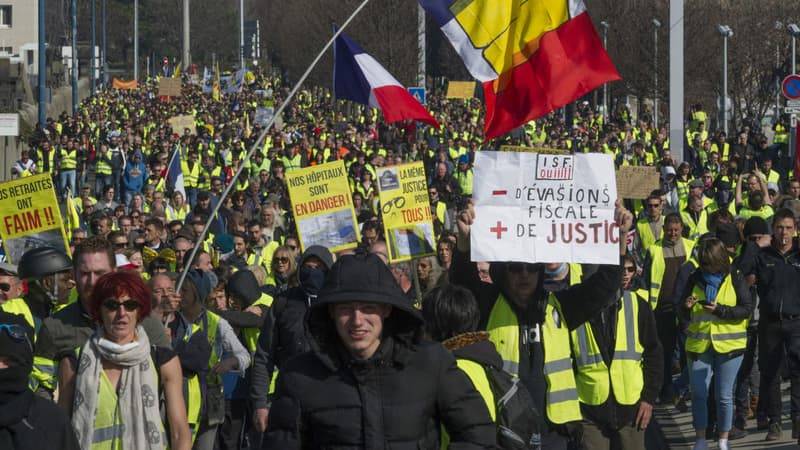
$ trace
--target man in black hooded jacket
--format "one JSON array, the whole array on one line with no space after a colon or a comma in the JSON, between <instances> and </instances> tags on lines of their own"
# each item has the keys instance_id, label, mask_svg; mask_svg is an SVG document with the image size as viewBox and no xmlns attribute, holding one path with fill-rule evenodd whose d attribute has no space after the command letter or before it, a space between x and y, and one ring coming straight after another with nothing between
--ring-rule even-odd
<instances>
[{"instance_id":1,"label":"man in black hooded jacket","mask_svg":"<svg viewBox=\"0 0 800 450\"><path fill-rule=\"evenodd\" d=\"M250 397L254 411L253 423L258 431L263 432L266 427L268 414L270 389L274 371L280 368L290 358L310 350L309 338L305 328L305 319L307 312L325 280L325 275L333 264L333 257L328 249L318 245L311 246L302 254L296 277L298 285L291 288L284 294L275 299L259 335L251 374Z\"/></svg>"},{"instance_id":2,"label":"man in black hooded jacket","mask_svg":"<svg viewBox=\"0 0 800 450\"><path fill-rule=\"evenodd\" d=\"M457 366L454 357L438 343L423 342L421 338L422 319L418 311L407 301L386 265L376 255L359 252L354 255L345 255L333 265L318 298L312 305L308 319L312 350L289 360L280 371L262 449L310 448L345 449L413 448L434 450L440 448L438 431L440 422L450 435L450 449L495 449L495 427L484 402L467 377Z\"/></svg>"},{"instance_id":3,"label":"man in black hooded jacket","mask_svg":"<svg viewBox=\"0 0 800 450\"><path fill-rule=\"evenodd\" d=\"M33 330L27 323L23 316L0 311L0 406L0 449L17 450L54 448L69 450L78 449L79 445L65 412L54 403L36 395L28 388L29 375L33 366L33 350L32 346Z\"/></svg>"}]
</instances>

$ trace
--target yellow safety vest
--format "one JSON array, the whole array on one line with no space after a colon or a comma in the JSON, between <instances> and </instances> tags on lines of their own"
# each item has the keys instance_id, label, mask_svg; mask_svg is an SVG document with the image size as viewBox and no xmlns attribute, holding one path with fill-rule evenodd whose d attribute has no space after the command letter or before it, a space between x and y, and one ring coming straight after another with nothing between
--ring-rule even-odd
<instances>
[{"instance_id":1,"label":"yellow safety vest","mask_svg":"<svg viewBox=\"0 0 800 450\"><path fill-rule=\"evenodd\" d=\"M77 165L77 150L68 151L65 147L60 150L60 170L72 170L76 169Z\"/></svg>"},{"instance_id":2,"label":"yellow safety vest","mask_svg":"<svg viewBox=\"0 0 800 450\"><path fill-rule=\"evenodd\" d=\"M651 263L650 270L650 293L649 302L654 311L657 305L658 299L660 293L661 285L665 270L665 263L663 253L663 247L661 239L648 249ZM694 241L685 238L681 238L682 243L685 251L684 261L691 255L694 245Z\"/></svg>"},{"instance_id":3,"label":"yellow safety vest","mask_svg":"<svg viewBox=\"0 0 800 450\"><path fill-rule=\"evenodd\" d=\"M95 417L92 450L121 450L125 448L125 444L122 440L124 427L125 426L121 421L121 415L117 413L118 397L114 387L103 370L101 370L97 407ZM164 435L164 429L163 424L159 419L158 424L160 432ZM151 368L154 372L156 379L158 379L156 368L151 359Z\"/></svg>"},{"instance_id":4,"label":"yellow safety vest","mask_svg":"<svg viewBox=\"0 0 800 450\"><path fill-rule=\"evenodd\" d=\"M660 220L662 225L660 233L658 237L654 235L648 218L643 218L637 221L636 226L637 231L641 245L642 250L646 251L657 241L663 238L663 230L664 216L661 216Z\"/></svg>"},{"instance_id":5,"label":"yellow safety vest","mask_svg":"<svg viewBox=\"0 0 800 450\"><path fill-rule=\"evenodd\" d=\"M706 298L704 289L696 285L693 289L692 293L698 300L691 310L691 319L688 329L688 334L686 342L686 351L700 354L706 352L710 344L715 352L722 354L746 348L746 337L747 319L724 320L704 309L700 302ZM737 300L731 274L727 274L720 286L715 302L720 305L735 306Z\"/></svg>"},{"instance_id":6,"label":"yellow safety vest","mask_svg":"<svg viewBox=\"0 0 800 450\"><path fill-rule=\"evenodd\" d=\"M788 143L788 133L786 127L781 124L777 124L775 127L775 133L773 139L773 144L784 144Z\"/></svg>"},{"instance_id":7,"label":"yellow safety vest","mask_svg":"<svg viewBox=\"0 0 800 450\"><path fill-rule=\"evenodd\" d=\"M109 152L104 153L106 154L98 153L97 156L95 171L96 175L112 175L111 156Z\"/></svg>"},{"instance_id":8,"label":"yellow safety vest","mask_svg":"<svg viewBox=\"0 0 800 450\"><path fill-rule=\"evenodd\" d=\"M186 378L187 406L187 420L189 424L192 435L193 443L196 438L199 427L202 402L202 395L200 381L197 374ZM223 355L224 351L220 333L218 335L218 328L220 317L209 310L204 310L207 320L207 340L211 348L208 364L209 369L214 367L219 360L219 355ZM220 376L207 375L207 389L222 389ZM202 332L203 328L203 322L201 319L200 323L191 323L190 332L184 336L184 341L188 341L194 333Z\"/></svg>"},{"instance_id":9,"label":"yellow safety vest","mask_svg":"<svg viewBox=\"0 0 800 450\"><path fill-rule=\"evenodd\" d=\"M549 293L545 314L545 318L541 331L541 338L544 350L544 375L547 383L546 402L546 415L551 422L557 424L581 420L577 389L570 356L569 333L566 324L561 318L560 306L554 294ZM486 329L490 334L490 340L494 343L504 362L504 370L515 375L519 372L520 333L518 320L508 301L501 294L493 306Z\"/></svg>"},{"instance_id":10,"label":"yellow safety vest","mask_svg":"<svg viewBox=\"0 0 800 450\"><path fill-rule=\"evenodd\" d=\"M260 332L260 328L256 327L242 328L242 333L245 346L250 351L251 361L256 349L256 345ZM254 302L251 306L257 306L262 305L267 307L271 307L273 301L273 297L266 294L262 293L259 299Z\"/></svg>"},{"instance_id":11,"label":"yellow safety vest","mask_svg":"<svg viewBox=\"0 0 800 450\"><path fill-rule=\"evenodd\" d=\"M688 229L688 235L689 239L696 240L702 235L708 232L707 221L708 223L707 213L704 208L700 213L697 223L695 222L690 213L686 211L681 212L681 217L684 224Z\"/></svg>"},{"instance_id":12,"label":"yellow safety vest","mask_svg":"<svg viewBox=\"0 0 800 450\"><path fill-rule=\"evenodd\" d=\"M580 401L585 404L594 406L603 404L608 398L611 389L617 402L624 405L632 405L639 401L644 384L642 365L643 348L640 342L638 332L638 296L625 290L617 316L616 336L614 352L610 367L605 364L591 327L586 322L572 332L572 352L577 366L576 377L577 388Z\"/></svg>"},{"instance_id":13,"label":"yellow safety vest","mask_svg":"<svg viewBox=\"0 0 800 450\"><path fill-rule=\"evenodd\" d=\"M22 298L13 298L0 305L0 310L4 311L4 312L23 316L28 324L35 330L35 322L31 311L26 301Z\"/></svg>"},{"instance_id":14,"label":"yellow safety vest","mask_svg":"<svg viewBox=\"0 0 800 450\"><path fill-rule=\"evenodd\" d=\"M456 361L458 366L468 377L475 388L484 400L493 422L496 420L495 401L484 367L480 364L471 360L458 358ZM449 448L449 435L444 426L441 426L441 449L445 450Z\"/></svg>"},{"instance_id":15,"label":"yellow safety vest","mask_svg":"<svg viewBox=\"0 0 800 450\"><path fill-rule=\"evenodd\" d=\"M168 222L171 222L175 220L185 221L186 216L191 208L186 202L181 209L176 209L172 206L168 206L165 211Z\"/></svg>"},{"instance_id":16,"label":"yellow safety vest","mask_svg":"<svg viewBox=\"0 0 800 450\"><path fill-rule=\"evenodd\" d=\"M687 181L676 180L676 190L680 201L684 201L688 198L690 190L689 184L692 180L691 179Z\"/></svg>"},{"instance_id":17,"label":"yellow safety vest","mask_svg":"<svg viewBox=\"0 0 800 450\"><path fill-rule=\"evenodd\" d=\"M191 169L187 161L181 161L181 168L184 178L184 183L185 187L190 188L196 188L198 182L200 171L200 163L195 162L193 167Z\"/></svg>"},{"instance_id":18,"label":"yellow safety vest","mask_svg":"<svg viewBox=\"0 0 800 450\"><path fill-rule=\"evenodd\" d=\"M774 210L768 205L764 205L758 210L753 210L748 207L742 208L740 209L738 214L742 219L747 220L752 217L759 217L765 220L767 220L774 216Z\"/></svg>"},{"instance_id":19,"label":"yellow safety vest","mask_svg":"<svg viewBox=\"0 0 800 450\"><path fill-rule=\"evenodd\" d=\"M473 191L473 170L474 169L470 168L466 171L456 170L455 177L464 194L467 195L472 195Z\"/></svg>"}]
</instances>

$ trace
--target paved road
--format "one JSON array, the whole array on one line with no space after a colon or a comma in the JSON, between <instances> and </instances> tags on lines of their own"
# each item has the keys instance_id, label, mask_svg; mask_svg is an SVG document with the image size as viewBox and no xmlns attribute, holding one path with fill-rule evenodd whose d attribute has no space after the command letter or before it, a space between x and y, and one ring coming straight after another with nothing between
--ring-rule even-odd
<instances>
[{"instance_id":1,"label":"paved road","mask_svg":"<svg viewBox=\"0 0 800 450\"><path fill-rule=\"evenodd\" d=\"M651 447L648 441L648 450L655 448L667 448L671 450L691 450L694 442L694 431L691 424L691 410L685 413L681 413L670 404L665 405L658 405L655 409L655 417L663 437L663 446L654 442L655 447ZM783 402L783 440L770 442L763 441L767 431L756 431L756 424L755 420L748 421L748 435L744 438L731 442L731 448L738 450L759 450L763 449L776 450L800 449L797 441L791 439L791 424L789 420L789 395L784 395ZM717 449L716 441L709 444L709 449ZM784 394L787 392L788 382L782 386Z\"/></svg>"}]
</instances>

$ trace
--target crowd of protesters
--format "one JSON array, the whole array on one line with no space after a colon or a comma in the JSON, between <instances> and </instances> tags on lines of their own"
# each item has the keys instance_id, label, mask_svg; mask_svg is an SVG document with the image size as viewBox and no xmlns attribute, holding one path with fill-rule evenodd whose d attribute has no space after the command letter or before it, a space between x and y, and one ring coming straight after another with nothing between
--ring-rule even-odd
<instances>
[{"instance_id":1,"label":"crowd of protesters","mask_svg":"<svg viewBox=\"0 0 800 450\"><path fill-rule=\"evenodd\" d=\"M784 122L776 123L771 143L754 120L745 122L732 138L712 130L700 104L686 119L683 162L675 164L665 129L655 129L649 117L634 121L623 107L607 118L580 102L523 126L491 144L483 142L483 111L478 99L451 99L432 91L427 106L442 126L438 129L417 123L384 124L375 110L336 99L324 88L302 90L249 159L246 155L264 128L255 118L257 109L281 104L290 89L280 77L258 76L239 93L216 99L187 82L180 97L158 97L155 82L132 89L103 91L81 102L78 114L63 114L38 126L12 171L14 177L51 172L65 212L74 202L79 220L70 222L70 256L56 251L26 254L18 266L0 265L0 309L24 315L29 325L7 322L10 341L29 340L32 365L29 389L49 399L55 390L80 446L151 448L272 448L439 447L438 421L451 442L484 449L495 446L494 409L464 359L518 376L538 414L531 445L543 448L640 448L656 402L692 410L697 449L707 449L707 439L719 439L719 449L754 429L766 431L766 440L782 440L780 381L787 374L791 382L792 439L800 432L800 293L795 220L800 219L800 182L793 178ZM611 154L617 166L653 166L663 186L645 199L628 199L617 205L616 219L625 234L620 265L595 267L572 264L470 263L469 250L474 152L505 144ZM362 240L358 251L338 255L319 245L301 249L284 174L334 160L344 160ZM423 160L436 238L436 255L388 265L375 168ZM183 193L166 179L173 157L183 175ZM169 118L194 116L194 127L171 129ZM421 341L423 331L452 351ZM9 357L0 328L0 364ZM180 292L176 291L178 273L189 267ZM232 182L236 184L227 198L220 195Z\"/></svg>"}]
</instances>

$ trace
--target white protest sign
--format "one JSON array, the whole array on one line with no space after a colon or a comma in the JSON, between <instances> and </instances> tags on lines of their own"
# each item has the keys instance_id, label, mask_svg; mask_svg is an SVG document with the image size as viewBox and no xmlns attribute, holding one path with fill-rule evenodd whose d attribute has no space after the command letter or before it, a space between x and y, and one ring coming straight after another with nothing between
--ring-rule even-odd
<instances>
[{"instance_id":1,"label":"white protest sign","mask_svg":"<svg viewBox=\"0 0 800 450\"><path fill-rule=\"evenodd\" d=\"M471 256L473 261L562 262L605 264L619 264L619 231L614 219L614 204L617 197L614 165L610 154L557 154L481 151L476 153L473 191L476 217L471 229Z\"/></svg>"}]
</instances>

